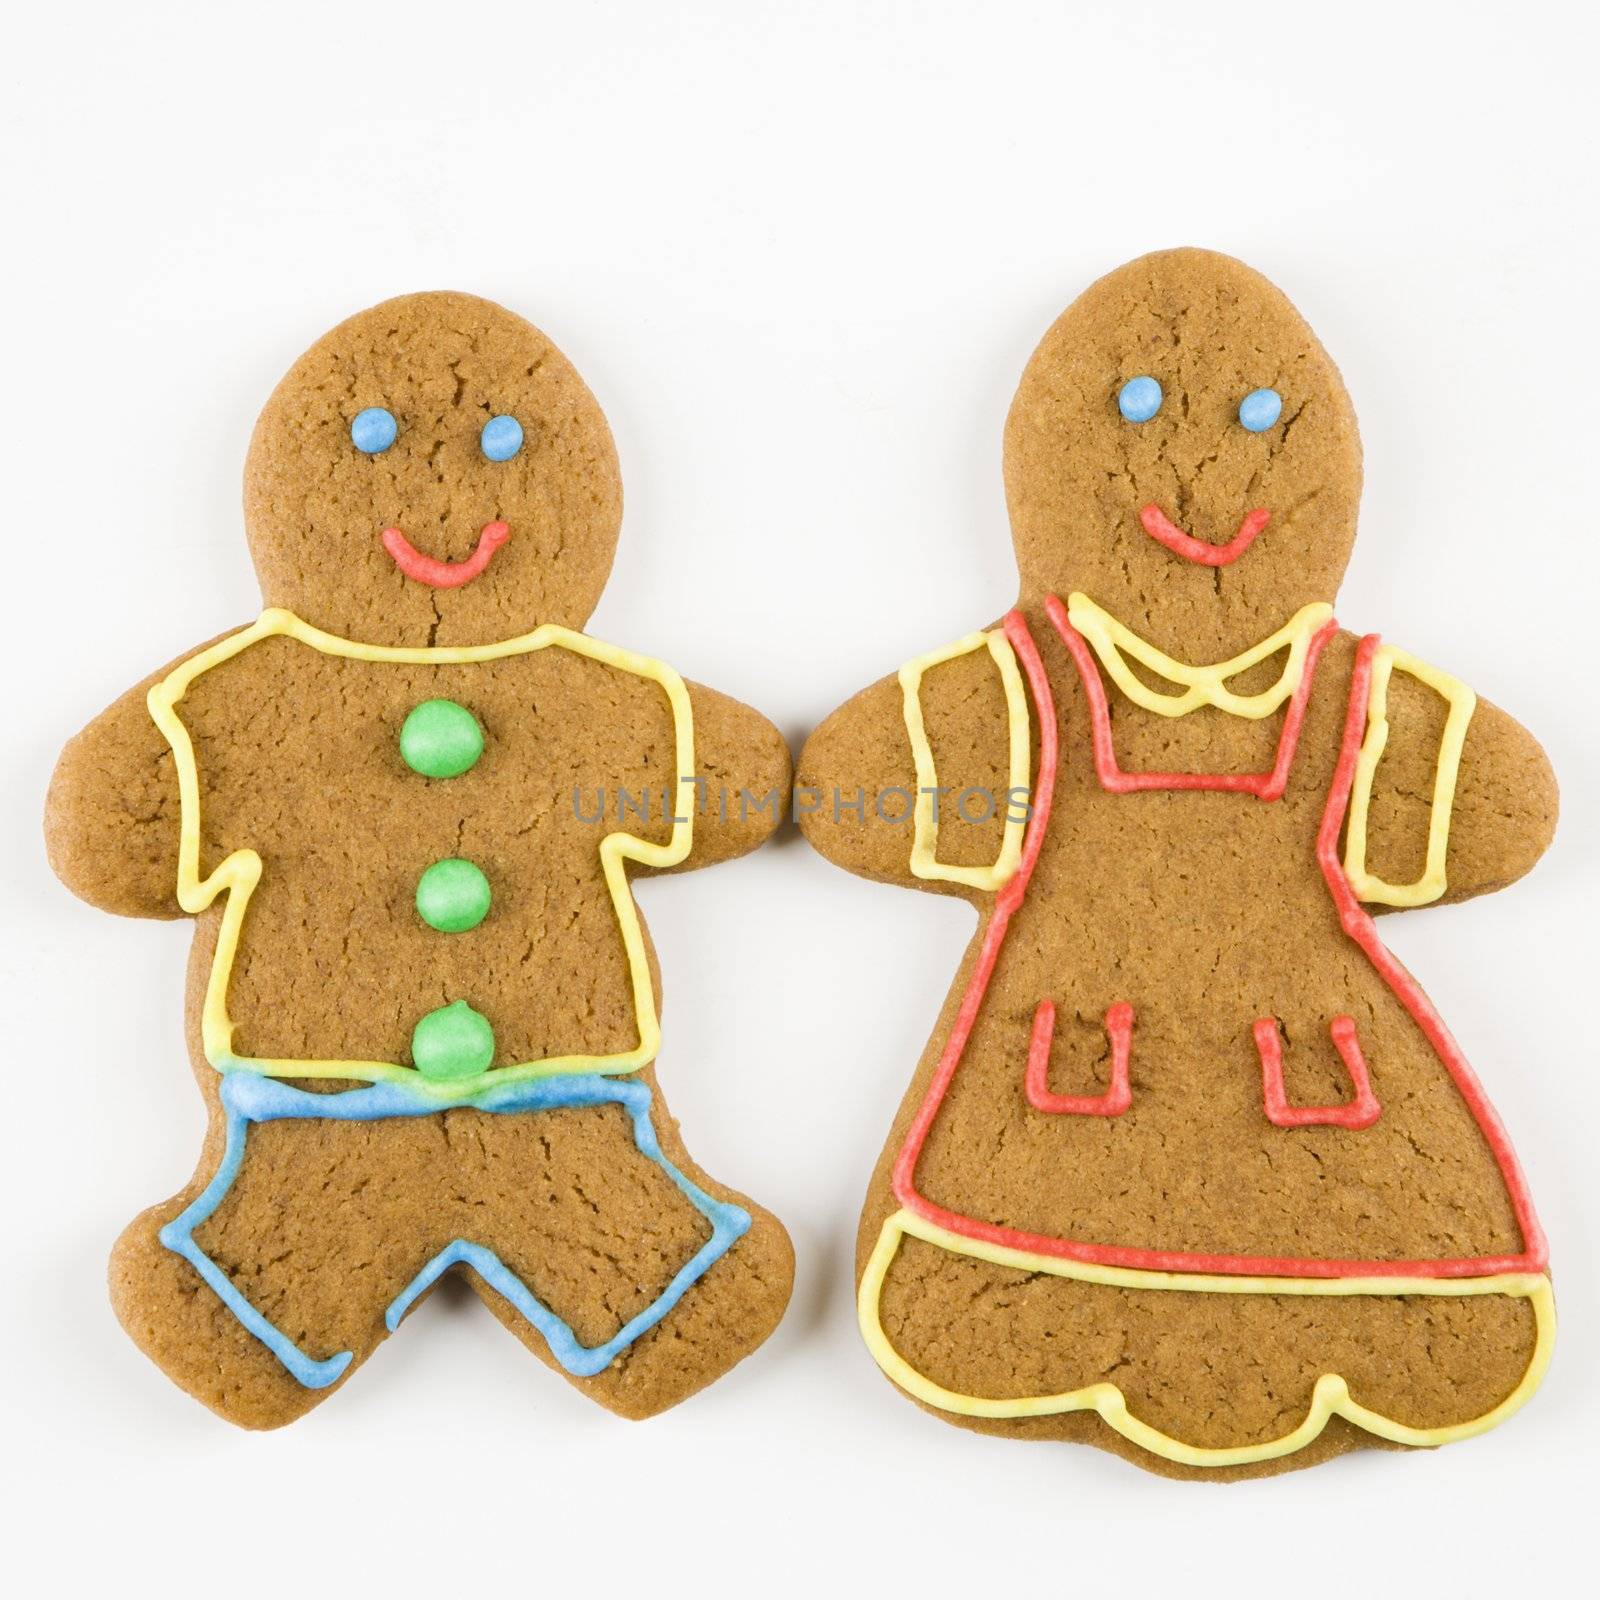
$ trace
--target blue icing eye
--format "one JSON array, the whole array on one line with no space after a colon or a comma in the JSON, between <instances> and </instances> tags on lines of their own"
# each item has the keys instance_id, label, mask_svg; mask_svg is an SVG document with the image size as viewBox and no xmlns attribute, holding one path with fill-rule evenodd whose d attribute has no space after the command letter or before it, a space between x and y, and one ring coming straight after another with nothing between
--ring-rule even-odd
<instances>
[{"instance_id":1,"label":"blue icing eye","mask_svg":"<svg viewBox=\"0 0 1600 1600\"><path fill-rule=\"evenodd\" d=\"M1282 397L1272 388L1261 388L1251 392L1240 403L1238 414L1239 423L1249 432L1260 433L1272 427L1278 420L1282 410Z\"/></svg>"},{"instance_id":2,"label":"blue icing eye","mask_svg":"<svg viewBox=\"0 0 1600 1600\"><path fill-rule=\"evenodd\" d=\"M522 446L524 437L522 427L514 417L506 415L492 417L484 426L479 439L483 453L490 461L503 462L515 456Z\"/></svg>"},{"instance_id":3,"label":"blue icing eye","mask_svg":"<svg viewBox=\"0 0 1600 1600\"><path fill-rule=\"evenodd\" d=\"M370 455L384 452L394 444L397 436L397 422L392 413L383 407L369 407L359 412L353 419L350 426L351 439L358 450Z\"/></svg>"},{"instance_id":4,"label":"blue icing eye","mask_svg":"<svg viewBox=\"0 0 1600 1600\"><path fill-rule=\"evenodd\" d=\"M1118 407L1123 418L1132 423L1143 423L1154 417L1161 407L1164 396L1160 383L1151 376L1138 376L1123 384L1118 396Z\"/></svg>"}]
</instances>

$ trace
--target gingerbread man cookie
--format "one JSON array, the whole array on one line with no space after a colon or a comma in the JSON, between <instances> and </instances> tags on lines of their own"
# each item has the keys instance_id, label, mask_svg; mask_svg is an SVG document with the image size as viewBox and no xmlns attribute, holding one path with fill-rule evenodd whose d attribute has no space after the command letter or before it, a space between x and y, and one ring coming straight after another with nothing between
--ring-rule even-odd
<instances>
[{"instance_id":1,"label":"gingerbread man cookie","mask_svg":"<svg viewBox=\"0 0 1600 1600\"><path fill-rule=\"evenodd\" d=\"M359 1365L446 1272L460 1269L492 1312L539 1357L614 1412L642 1418L683 1399L755 1349L782 1316L792 1279L792 1250L780 1223L693 1164L657 1091L659 966L630 889L630 875L688 869L753 850L774 826L790 781L786 744L765 718L656 661L581 633L613 562L622 499L612 440L597 403L562 354L521 318L477 298L440 292L391 300L351 319L320 340L286 375L258 420L246 467L246 529L267 608L255 623L186 656L122 697L65 748L50 791L46 829L54 869L86 901L126 916L195 917L187 1034L211 1123L195 1181L127 1227L112 1257L113 1302L128 1332L174 1381L235 1423L271 1427L303 1414ZM717 804L724 793L759 795L764 805Z\"/></svg>"},{"instance_id":2,"label":"gingerbread man cookie","mask_svg":"<svg viewBox=\"0 0 1600 1600\"><path fill-rule=\"evenodd\" d=\"M913 662L844 705L812 736L799 763L808 838L833 861L872 878L966 897L980 923L871 1182L859 1240L859 1315L868 1346L887 1375L927 1409L979 1431L1093 1443L1171 1475L1241 1477L1306 1465L1356 1445L1432 1446L1482 1432L1516 1410L1541 1380L1554 1333L1545 1241L1505 1130L1439 1013L1381 940L1371 912L1456 901L1502 887L1529 870L1553 834L1557 790L1541 748L1512 718L1382 637L1341 631L1331 605L1354 538L1361 472L1356 420L1335 367L1282 293L1238 261L1183 249L1137 260L1096 283L1053 325L1029 363L1005 428L1005 478L1022 592L1004 621Z\"/></svg>"}]
</instances>

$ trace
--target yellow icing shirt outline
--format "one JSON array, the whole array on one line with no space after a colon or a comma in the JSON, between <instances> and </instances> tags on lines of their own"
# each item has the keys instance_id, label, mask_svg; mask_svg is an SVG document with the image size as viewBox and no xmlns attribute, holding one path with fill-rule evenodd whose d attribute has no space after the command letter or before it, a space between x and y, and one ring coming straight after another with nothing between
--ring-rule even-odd
<instances>
[{"instance_id":1,"label":"yellow icing shirt outline","mask_svg":"<svg viewBox=\"0 0 1600 1600\"><path fill-rule=\"evenodd\" d=\"M1481 1278L1276 1278L1166 1273L1080 1263L999 1246L953 1234L904 1208L886 1218L858 1289L858 1317L863 1337L880 1369L907 1393L931 1407L964 1416L1007 1419L1090 1411L1133 1444L1171 1461L1202 1468L1247 1465L1290 1455L1314 1441L1336 1414L1377 1437L1412 1447L1438 1446L1488 1431L1520 1408L1538 1387L1549 1364L1555 1336L1554 1299L1549 1277L1539 1273L1511 1273ZM879 1305L887 1272L907 1235L942 1249L1004 1267L1123 1288L1212 1293L1291 1295L1477 1296L1494 1294L1529 1300L1535 1319L1535 1345L1527 1367L1513 1391L1480 1417L1433 1428L1410 1426L1358 1404L1342 1375L1324 1372L1316 1381L1306 1415L1296 1428L1274 1440L1233 1447L1195 1446L1164 1433L1132 1414L1122 1389L1106 1380L1059 1394L1005 1398L970 1396L946 1389L911 1366L892 1345L882 1326Z\"/></svg>"},{"instance_id":2,"label":"yellow icing shirt outline","mask_svg":"<svg viewBox=\"0 0 1600 1600\"><path fill-rule=\"evenodd\" d=\"M948 881L983 890L997 890L1013 875L1020 858L1026 818L1012 818L1013 797L1027 792L1030 778L1030 727L1027 700L1013 648L1001 629L972 632L943 647L908 661L897 674L903 693L903 715L914 758L917 788L914 804L910 869L919 879ZM1009 745L1009 774L1001 848L994 863L987 866L965 866L942 863L937 860L936 768L919 701L922 677L934 667L987 647L1001 676L1007 709Z\"/></svg>"},{"instance_id":3,"label":"yellow icing shirt outline","mask_svg":"<svg viewBox=\"0 0 1600 1600\"><path fill-rule=\"evenodd\" d=\"M627 876L627 861L663 868L681 863L692 849L695 802L693 717L687 687L668 665L551 623L528 634L488 645L415 648L368 645L323 632L284 609L269 608L250 626L189 658L150 689L147 700L149 712L173 749L182 805L176 898L187 913L203 911L223 892L228 893L202 1008L202 1043L207 1060L220 1071L248 1070L274 1076L396 1082L453 1099L501 1085L569 1073L619 1074L635 1071L653 1059L659 1048L659 1020L640 921ZM453 665L497 660L556 646L658 683L666 694L675 720L675 790L685 814L675 817L667 843L652 843L620 829L601 839L598 854L627 955L639 1042L632 1050L613 1054L551 1057L488 1069L477 1076L433 1084L414 1068L383 1061L240 1057L231 1052L234 1024L227 1012L227 990L248 902L263 872L261 857L251 848L233 851L205 879L200 877L200 786L191 740L176 707L196 678L266 638L284 635L325 654L361 661Z\"/></svg>"},{"instance_id":4,"label":"yellow icing shirt outline","mask_svg":"<svg viewBox=\"0 0 1600 1600\"><path fill-rule=\"evenodd\" d=\"M1355 894L1363 901L1399 907L1415 907L1433 902L1445 894L1449 832L1459 768L1467 730L1476 705L1476 695L1468 685L1394 646L1382 644L1373 656L1366 735L1359 752L1351 798L1343 868ZM1366 869L1368 815L1374 779L1388 740L1387 693L1393 671L1397 668L1426 685L1442 697L1449 707L1437 757L1424 871L1410 884L1394 885Z\"/></svg>"},{"instance_id":5,"label":"yellow icing shirt outline","mask_svg":"<svg viewBox=\"0 0 1600 1600\"><path fill-rule=\"evenodd\" d=\"M1087 639L1114 682L1129 699L1151 712L1177 718L1205 705L1254 721L1274 713L1300 684L1311 638L1333 615L1332 605L1318 601L1304 606L1279 630L1229 661L1196 667L1171 658L1133 632L1085 594L1076 591L1069 596L1067 611L1070 624ZM1287 647L1289 655L1277 683L1253 695L1236 695L1227 689L1225 682ZM1181 694L1170 695L1151 689L1131 671L1124 656L1130 656L1166 681L1185 686Z\"/></svg>"}]
</instances>

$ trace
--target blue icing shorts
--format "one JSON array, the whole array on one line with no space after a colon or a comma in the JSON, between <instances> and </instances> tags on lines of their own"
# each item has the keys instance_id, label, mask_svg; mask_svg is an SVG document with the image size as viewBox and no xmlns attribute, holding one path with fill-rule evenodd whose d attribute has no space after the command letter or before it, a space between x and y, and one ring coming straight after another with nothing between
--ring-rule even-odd
<instances>
[{"instance_id":1,"label":"blue icing shorts","mask_svg":"<svg viewBox=\"0 0 1600 1600\"><path fill-rule=\"evenodd\" d=\"M186 1259L247 1331L263 1343L304 1388L321 1389L337 1381L354 1357L348 1349L320 1361L309 1356L253 1306L194 1240L193 1232L217 1211L242 1168L250 1124L287 1119L362 1121L438 1114L457 1105L492 1114L532 1113L564 1107L618 1104L629 1114L637 1149L662 1169L712 1227L711 1237L680 1269L658 1297L602 1344L584 1347L571 1327L538 1299L490 1249L458 1237L429 1260L386 1309L385 1324L392 1333L414 1303L444 1272L459 1264L470 1268L540 1332L557 1362L574 1376L593 1376L668 1314L681 1297L752 1225L744 1209L711 1198L664 1157L650 1120L651 1091L642 1083L596 1075L558 1076L493 1088L459 1102L445 1101L390 1082L333 1095L309 1093L282 1081L242 1069L224 1074L219 1098L226 1116L226 1144L217 1172L194 1202L159 1231L160 1243Z\"/></svg>"}]
</instances>

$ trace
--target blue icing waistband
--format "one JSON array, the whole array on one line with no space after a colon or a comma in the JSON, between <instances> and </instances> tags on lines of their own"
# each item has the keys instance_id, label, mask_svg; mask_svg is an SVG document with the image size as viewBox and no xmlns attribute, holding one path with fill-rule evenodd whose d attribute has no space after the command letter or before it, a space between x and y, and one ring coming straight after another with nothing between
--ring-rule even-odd
<instances>
[{"instance_id":1,"label":"blue icing waistband","mask_svg":"<svg viewBox=\"0 0 1600 1600\"><path fill-rule=\"evenodd\" d=\"M455 1098L443 1097L437 1083L423 1089L390 1080L336 1093L311 1093L281 1079L237 1067L222 1075L221 1100L226 1111L238 1111L247 1121L260 1122L304 1117L337 1120L377 1120L463 1108L495 1113L617 1103L637 1114L648 1109L652 1091L641 1082L598 1075L558 1075L491 1087Z\"/></svg>"},{"instance_id":2,"label":"blue icing waistband","mask_svg":"<svg viewBox=\"0 0 1600 1600\"><path fill-rule=\"evenodd\" d=\"M332 1094L315 1094L255 1072L236 1070L223 1075L220 1095L227 1122L223 1159L203 1192L178 1216L158 1231L161 1244L186 1259L244 1328L267 1347L302 1387L321 1390L339 1380L354 1358L348 1349L322 1359L311 1357L259 1312L196 1243L192 1233L217 1211L242 1167L250 1124L289 1119L364 1121L437 1114L460 1106L491 1114L531 1113L564 1107L618 1103L629 1114L636 1148L661 1168L712 1227L711 1238L687 1261L657 1298L601 1345L584 1346L570 1326L547 1306L486 1246L459 1237L428 1261L386 1309L385 1324L392 1333L419 1297L444 1273L456 1265L468 1266L540 1332L557 1362L574 1376L593 1376L668 1314L687 1291L752 1225L743 1208L713 1199L664 1156L650 1120L651 1090L643 1083L596 1075L553 1077L494 1087L457 1101L440 1101L436 1091L423 1093L393 1082Z\"/></svg>"}]
</instances>

